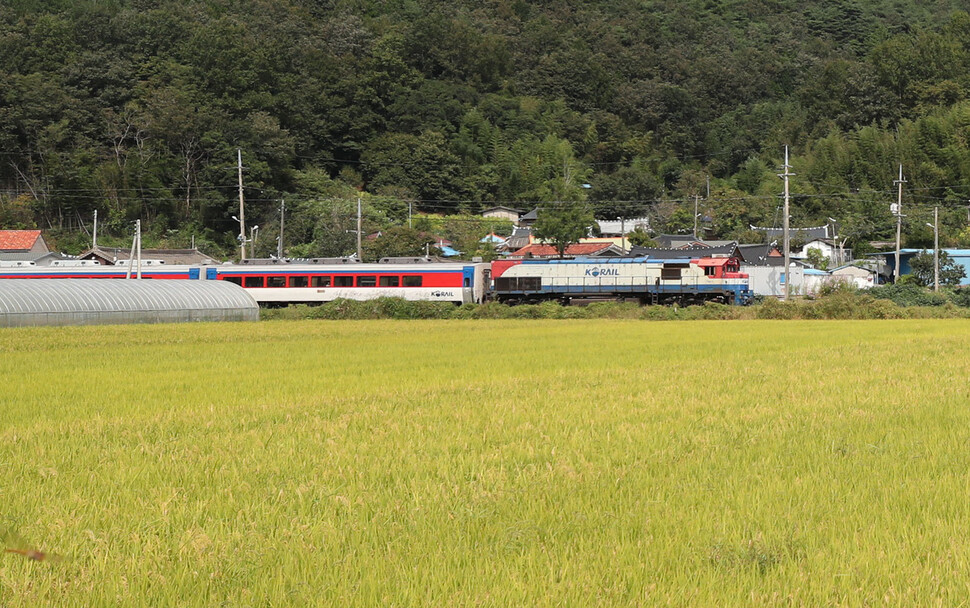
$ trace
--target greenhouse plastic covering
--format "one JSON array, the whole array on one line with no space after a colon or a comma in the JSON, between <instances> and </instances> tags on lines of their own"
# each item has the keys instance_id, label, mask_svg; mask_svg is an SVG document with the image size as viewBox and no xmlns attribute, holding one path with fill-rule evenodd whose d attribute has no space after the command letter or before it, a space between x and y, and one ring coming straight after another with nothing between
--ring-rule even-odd
<instances>
[{"instance_id":1,"label":"greenhouse plastic covering","mask_svg":"<svg viewBox=\"0 0 970 608\"><path fill-rule=\"evenodd\" d=\"M258 305L246 291L237 285L223 281L108 279L0 279L0 326L73 325L213 321L254 321L259 319Z\"/></svg>"}]
</instances>

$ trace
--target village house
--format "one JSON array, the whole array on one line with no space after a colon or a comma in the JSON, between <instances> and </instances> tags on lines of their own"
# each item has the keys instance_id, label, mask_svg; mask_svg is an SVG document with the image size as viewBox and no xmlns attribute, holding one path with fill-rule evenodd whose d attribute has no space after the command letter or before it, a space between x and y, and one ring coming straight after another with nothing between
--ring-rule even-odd
<instances>
[{"instance_id":1,"label":"village house","mask_svg":"<svg viewBox=\"0 0 970 608\"><path fill-rule=\"evenodd\" d=\"M0 230L0 261L33 261L51 252L42 235L40 230Z\"/></svg>"}]
</instances>

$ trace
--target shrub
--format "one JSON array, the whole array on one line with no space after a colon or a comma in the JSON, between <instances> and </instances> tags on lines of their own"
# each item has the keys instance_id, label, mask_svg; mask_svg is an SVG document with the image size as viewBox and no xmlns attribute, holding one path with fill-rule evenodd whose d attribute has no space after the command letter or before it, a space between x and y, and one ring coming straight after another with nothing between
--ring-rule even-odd
<instances>
[{"instance_id":1,"label":"shrub","mask_svg":"<svg viewBox=\"0 0 970 608\"><path fill-rule=\"evenodd\" d=\"M869 290L871 296L878 299L888 299L900 306L941 306L946 303L947 299L944 295L930 291L910 282L874 287Z\"/></svg>"},{"instance_id":2,"label":"shrub","mask_svg":"<svg viewBox=\"0 0 970 608\"><path fill-rule=\"evenodd\" d=\"M950 301L957 306L964 307L970 307L970 286L966 287L961 287L952 289L947 291L946 295Z\"/></svg>"},{"instance_id":3,"label":"shrub","mask_svg":"<svg viewBox=\"0 0 970 608\"><path fill-rule=\"evenodd\" d=\"M794 302L783 302L773 298L767 298L758 309L756 317L762 319L789 320L800 318L799 307Z\"/></svg>"}]
</instances>

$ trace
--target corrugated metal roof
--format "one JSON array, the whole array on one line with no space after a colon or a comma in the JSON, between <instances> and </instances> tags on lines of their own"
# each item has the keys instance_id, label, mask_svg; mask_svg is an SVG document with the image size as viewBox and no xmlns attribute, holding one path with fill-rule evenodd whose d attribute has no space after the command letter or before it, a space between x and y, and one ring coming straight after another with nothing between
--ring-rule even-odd
<instances>
[{"instance_id":1,"label":"corrugated metal roof","mask_svg":"<svg viewBox=\"0 0 970 608\"><path fill-rule=\"evenodd\" d=\"M207 321L245 321L258 319L258 305L248 293L237 285L222 281L91 279L2 279L0 283L0 326L55 325L70 325Z\"/></svg>"}]
</instances>

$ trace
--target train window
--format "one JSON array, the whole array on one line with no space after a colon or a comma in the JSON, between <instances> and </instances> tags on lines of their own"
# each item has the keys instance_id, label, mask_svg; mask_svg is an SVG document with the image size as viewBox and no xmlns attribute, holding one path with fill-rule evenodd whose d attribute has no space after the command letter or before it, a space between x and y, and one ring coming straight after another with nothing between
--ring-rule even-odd
<instances>
[{"instance_id":1,"label":"train window","mask_svg":"<svg viewBox=\"0 0 970 608\"><path fill-rule=\"evenodd\" d=\"M260 288L264 287L264 276L248 276L244 278L244 287L249 288Z\"/></svg>"},{"instance_id":2,"label":"train window","mask_svg":"<svg viewBox=\"0 0 970 608\"><path fill-rule=\"evenodd\" d=\"M280 276L267 276L267 282L266 286L273 288L286 287L286 277Z\"/></svg>"},{"instance_id":3,"label":"train window","mask_svg":"<svg viewBox=\"0 0 970 608\"><path fill-rule=\"evenodd\" d=\"M242 285L242 279L239 277L232 276L230 277L223 277L223 280L233 283L237 285Z\"/></svg>"},{"instance_id":4,"label":"train window","mask_svg":"<svg viewBox=\"0 0 970 608\"><path fill-rule=\"evenodd\" d=\"M712 277L716 275L716 267L710 266L706 266L708 267L704 267L704 272L705 276Z\"/></svg>"},{"instance_id":5,"label":"train window","mask_svg":"<svg viewBox=\"0 0 970 608\"><path fill-rule=\"evenodd\" d=\"M335 287L353 287L353 276L335 276L334 279L334 283L333 283Z\"/></svg>"},{"instance_id":6,"label":"train window","mask_svg":"<svg viewBox=\"0 0 970 608\"><path fill-rule=\"evenodd\" d=\"M368 275L364 276L357 276L357 287L375 287L377 284L377 277L372 275Z\"/></svg>"},{"instance_id":7,"label":"train window","mask_svg":"<svg viewBox=\"0 0 970 608\"><path fill-rule=\"evenodd\" d=\"M403 276L403 287L421 287L423 284L423 276Z\"/></svg>"},{"instance_id":8,"label":"train window","mask_svg":"<svg viewBox=\"0 0 970 608\"><path fill-rule=\"evenodd\" d=\"M331 283L331 276L312 276L311 279L311 287L330 287Z\"/></svg>"},{"instance_id":9,"label":"train window","mask_svg":"<svg viewBox=\"0 0 970 608\"><path fill-rule=\"evenodd\" d=\"M399 287L399 277L395 276L381 276L379 279L379 283L380 287Z\"/></svg>"},{"instance_id":10,"label":"train window","mask_svg":"<svg viewBox=\"0 0 970 608\"><path fill-rule=\"evenodd\" d=\"M470 283L470 278L466 277L465 277L463 281L463 287L467 288L471 286Z\"/></svg>"},{"instance_id":11,"label":"train window","mask_svg":"<svg viewBox=\"0 0 970 608\"><path fill-rule=\"evenodd\" d=\"M308 276L291 276L289 279L289 287L295 288L308 286Z\"/></svg>"}]
</instances>

